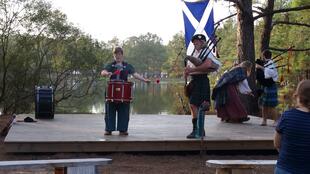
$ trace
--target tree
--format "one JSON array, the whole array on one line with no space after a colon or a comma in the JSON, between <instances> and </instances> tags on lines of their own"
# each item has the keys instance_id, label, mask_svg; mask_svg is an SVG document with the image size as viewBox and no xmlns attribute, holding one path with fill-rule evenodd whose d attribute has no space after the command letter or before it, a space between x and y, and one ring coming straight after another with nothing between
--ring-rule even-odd
<instances>
[{"instance_id":1,"label":"tree","mask_svg":"<svg viewBox=\"0 0 310 174\"><path fill-rule=\"evenodd\" d=\"M32 111L34 101L34 87L37 85L51 85L55 91L55 104L71 97L80 97L88 95L95 83L103 64L107 61L107 57L111 58L110 48L105 44L100 43L85 35L70 23L67 20L66 16L58 10L54 10L50 4L44 1L38 0L8 0L0 2L0 46L1 50L0 55L0 108L3 113L23 113Z\"/></svg>"},{"instance_id":2,"label":"tree","mask_svg":"<svg viewBox=\"0 0 310 174\"><path fill-rule=\"evenodd\" d=\"M30 38L22 35L22 32L27 31L24 26L30 21L29 17L34 15L37 12L31 10L31 6L40 2L34 0L22 1L6 0L8 1L1 1L0 6L0 50L1 48L0 57L1 57L0 64L1 68L0 69L0 107L4 113L8 112L10 110L15 110L16 106L13 106L21 99L26 98L30 94L25 95L21 93L16 94L15 90L19 90L20 88L25 86L27 83L22 81L20 82L16 81L15 77L21 77L19 80L23 80L22 75L27 75L31 73L31 71L21 71L25 65L30 65L33 63L28 59L32 52L29 50L29 53L25 55L26 60L25 58L24 62L19 62L19 56L17 51L25 51L22 49L30 49L26 46L24 47L20 46L15 47L22 40Z\"/></svg>"},{"instance_id":3,"label":"tree","mask_svg":"<svg viewBox=\"0 0 310 174\"><path fill-rule=\"evenodd\" d=\"M294 22L290 21L289 20L289 13L287 12L293 12L305 10L310 9L310 4L305 1L300 0L290 1L285 2L287 3L279 4L279 9L274 9L275 4L275 0L267 0L265 7L266 8L257 8L260 10L259 15L255 16L254 20L260 19L258 18L263 18L264 23L262 24L264 25L262 33L261 38L260 50L261 52L266 49L270 49L269 43L270 44L271 33L274 26L279 24L284 25L293 25L306 27L310 27L307 23ZM284 19L277 18L275 21L273 16L276 14L284 14ZM301 49L293 49L291 50L298 51L303 51L310 50L310 48L307 48L303 50ZM286 50L282 48L282 49L270 48L273 50ZM287 4L288 7L285 7L285 4Z\"/></svg>"},{"instance_id":4,"label":"tree","mask_svg":"<svg viewBox=\"0 0 310 174\"><path fill-rule=\"evenodd\" d=\"M218 28L216 35L221 38L221 42L218 43L217 48L218 51L220 55L220 59L222 59L223 58L225 62L223 62L224 64L227 60L231 60L237 59L236 44L235 44L237 41L236 33L237 27L234 20L230 19L224 23L221 28Z\"/></svg>"},{"instance_id":5,"label":"tree","mask_svg":"<svg viewBox=\"0 0 310 174\"><path fill-rule=\"evenodd\" d=\"M141 35L138 37L131 37L126 41L124 43L124 48L126 59L128 62L134 65L137 71L142 72L147 72L147 74L151 75L155 73L155 74L159 75L161 72L161 68L166 58L166 50L163 44L162 43L162 39L157 36L157 35L149 33L145 34L147 35Z\"/></svg>"},{"instance_id":6,"label":"tree","mask_svg":"<svg viewBox=\"0 0 310 174\"><path fill-rule=\"evenodd\" d=\"M163 65L162 69L167 73L169 77L175 77L179 78L183 76L184 58L186 54L185 44L184 39L184 33L180 33L174 35L172 40L170 41L169 42L167 46L167 56L168 56L166 61Z\"/></svg>"},{"instance_id":7,"label":"tree","mask_svg":"<svg viewBox=\"0 0 310 174\"><path fill-rule=\"evenodd\" d=\"M237 36L237 45L238 55L239 61L248 60L254 63L255 59L254 31L254 20L264 17L264 24L263 31L261 37L261 50L269 48L270 36L272 28L273 15L279 13L309 9L310 7L309 5L301 6L293 8L274 10L274 0L267 0L266 8L256 7L261 11L252 10L252 0L245 1L243 0L225 0L233 3L237 10L237 23L238 27ZM254 73L252 73L249 83L253 90L255 88L255 80ZM259 14L253 17L253 13L257 13ZM252 72L256 72L255 71L254 67Z\"/></svg>"}]
</instances>

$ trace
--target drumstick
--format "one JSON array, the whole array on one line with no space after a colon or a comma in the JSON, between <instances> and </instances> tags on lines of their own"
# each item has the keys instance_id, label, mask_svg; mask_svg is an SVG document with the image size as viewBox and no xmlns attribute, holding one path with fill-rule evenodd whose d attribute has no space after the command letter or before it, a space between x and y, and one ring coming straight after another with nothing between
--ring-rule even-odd
<instances>
[{"instance_id":1,"label":"drumstick","mask_svg":"<svg viewBox=\"0 0 310 174\"><path fill-rule=\"evenodd\" d=\"M112 73L114 76L114 74L119 75L121 71L119 70L117 70Z\"/></svg>"}]
</instances>

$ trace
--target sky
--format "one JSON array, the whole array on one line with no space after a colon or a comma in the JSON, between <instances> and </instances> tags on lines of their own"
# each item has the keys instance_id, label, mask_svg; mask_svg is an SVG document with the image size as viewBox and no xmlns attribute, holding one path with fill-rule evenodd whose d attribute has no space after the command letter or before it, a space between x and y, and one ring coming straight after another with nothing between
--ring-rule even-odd
<instances>
[{"instance_id":1,"label":"sky","mask_svg":"<svg viewBox=\"0 0 310 174\"><path fill-rule=\"evenodd\" d=\"M67 15L69 21L86 33L91 35L95 39L106 42L116 37L122 40L132 36L139 36L148 32L156 34L163 39L163 43L166 44L172 39L173 35L184 30L183 18L180 0L103 0L50 0L54 7L60 10ZM229 15L228 5L221 2L215 4L214 11L215 21L216 21Z\"/></svg>"}]
</instances>

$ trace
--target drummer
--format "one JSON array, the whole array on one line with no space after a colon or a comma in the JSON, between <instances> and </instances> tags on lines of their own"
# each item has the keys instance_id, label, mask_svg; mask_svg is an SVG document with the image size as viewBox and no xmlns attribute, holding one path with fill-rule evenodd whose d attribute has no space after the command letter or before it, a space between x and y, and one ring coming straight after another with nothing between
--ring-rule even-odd
<instances>
[{"instance_id":1,"label":"drummer","mask_svg":"<svg viewBox=\"0 0 310 174\"><path fill-rule=\"evenodd\" d=\"M105 127L105 135L112 135L112 131L119 131L119 135L127 136L128 134L128 128L130 108L130 103L128 102L114 102L108 101L106 102ZM135 71L134 67L130 64L124 61L123 50L121 47L115 47L113 51L114 59L115 60L111 63L107 64L101 72L101 75L110 78L110 80L120 80L127 81L128 79L128 75L130 74L135 78L144 82L148 83L151 81L150 80L143 77L137 73ZM117 123L117 130L116 127L116 111L118 116Z\"/></svg>"}]
</instances>

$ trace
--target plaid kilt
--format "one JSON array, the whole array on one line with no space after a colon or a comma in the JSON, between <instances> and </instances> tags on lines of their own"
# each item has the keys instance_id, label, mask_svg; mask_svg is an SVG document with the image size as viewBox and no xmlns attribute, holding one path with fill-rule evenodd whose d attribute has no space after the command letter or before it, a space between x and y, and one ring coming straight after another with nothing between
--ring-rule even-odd
<instances>
[{"instance_id":1,"label":"plaid kilt","mask_svg":"<svg viewBox=\"0 0 310 174\"><path fill-rule=\"evenodd\" d=\"M273 86L268 87L264 87L264 91L260 99L260 103L262 106L273 107L277 106L278 104L278 99L277 90L278 92L276 84L271 85Z\"/></svg>"},{"instance_id":2,"label":"plaid kilt","mask_svg":"<svg viewBox=\"0 0 310 174\"><path fill-rule=\"evenodd\" d=\"M202 101L209 101L210 103L210 87L209 80L207 74L203 74L201 75L192 75L192 81L191 79L192 86L192 90L189 99L190 104L192 104L198 107L204 102Z\"/></svg>"}]
</instances>

